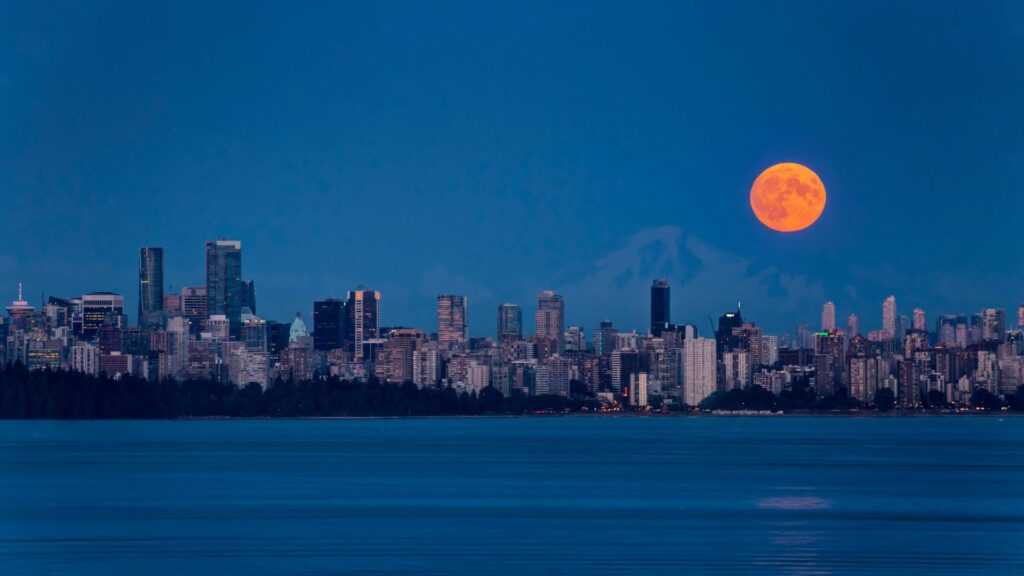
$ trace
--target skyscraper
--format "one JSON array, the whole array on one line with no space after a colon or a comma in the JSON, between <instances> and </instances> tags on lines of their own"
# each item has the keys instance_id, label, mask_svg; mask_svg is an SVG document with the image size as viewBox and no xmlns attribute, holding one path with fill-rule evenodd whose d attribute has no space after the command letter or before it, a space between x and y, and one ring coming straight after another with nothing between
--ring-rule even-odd
<instances>
[{"instance_id":1,"label":"skyscraper","mask_svg":"<svg viewBox=\"0 0 1024 576\"><path fill-rule=\"evenodd\" d=\"M137 321L140 326L146 329L156 329L161 327L162 323L164 277L163 270L163 248L157 247L141 247L140 252L138 312Z\"/></svg>"},{"instance_id":2,"label":"skyscraper","mask_svg":"<svg viewBox=\"0 0 1024 576\"><path fill-rule=\"evenodd\" d=\"M181 291L181 315L189 321L189 329L194 333L200 332L204 323L209 315L207 311L208 302L207 297L207 290L206 286L199 286L197 287L184 287Z\"/></svg>"},{"instance_id":3,"label":"skyscraper","mask_svg":"<svg viewBox=\"0 0 1024 576\"><path fill-rule=\"evenodd\" d=\"M1003 341L1005 338L1005 310L1000 308L986 308L981 311L981 336L982 340L990 342L995 341Z\"/></svg>"},{"instance_id":4,"label":"skyscraper","mask_svg":"<svg viewBox=\"0 0 1024 576\"><path fill-rule=\"evenodd\" d=\"M847 321L847 330L848 334L851 339L856 336L860 334L859 320L856 314L849 314Z\"/></svg>"},{"instance_id":5,"label":"skyscraper","mask_svg":"<svg viewBox=\"0 0 1024 576\"><path fill-rule=\"evenodd\" d=\"M451 295L438 295L437 302L438 334L437 339L441 349L449 349L464 344L468 341L468 300L467 296Z\"/></svg>"},{"instance_id":6,"label":"skyscraper","mask_svg":"<svg viewBox=\"0 0 1024 576\"><path fill-rule=\"evenodd\" d=\"M914 330L927 331L927 324L925 312L922 308L914 308L912 314L912 325Z\"/></svg>"},{"instance_id":7,"label":"skyscraper","mask_svg":"<svg viewBox=\"0 0 1024 576\"><path fill-rule=\"evenodd\" d=\"M670 287L667 279L663 278L659 278L654 280L651 287L651 295L650 299L651 313L651 334L657 336L661 336L662 332L670 325Z\"/></svg>"},{"instance_id":8,"label":"skyscraper","mask_svg":"<svg viewBox=\"0 0 1024 576\"><path fill-rule=\"evenodd\" d=\"M692 406L698 406L706 397L715 392L717 383L716 340L705 338L683 340L683 400L685 404Z\"/></svg>"},{"instance_id":9,"label":"skyscraper","mask_svg":"<svg viewBox=\"0 0 1024 576\"><path fill-rule=\"evenodd\" d=\"M896 298L891 294L883 303L882 320L882 330L886 335L887 338L895 338L898 336L896 327L897 317Z\"/></svg>"},{"instance_id":10,"label":"skyscraper","mask_svg":"<svg viewBox=\"0 0 1024 576\"><path fill-rule=\"evenodd\" d=\"M341 348L345 339L346 315L346 302L339 299L330 298L314 302L314 349L320 351L327 351Z\"/></svg>"},{"instance_id":11,"label":"skyscraper","mask_svg":"<svg viewBox=\"0 0 1024 576\"><path fill-rule=\"evenodd\" d=\"M349 344L349 349L353 354L353 358L360 360L364 359L363 341L379 338L380 292L363 289L359 289L355 291L349 291L346 308L347 319L346 334Z\"/></svg>"},{"instance_id":12,"label":"skyscraper","mask_svg":"<svg viewBox=\"0 0 1024 576\"><path fill-rule=\"evenodd\" d=\"M830 331L835 329L835 306L833 302L828 301L823 305L821 317L821 327L822 331Z\"/></svg>"},{"instance_id":13,"label":"skyscraper","mask_svg":"<svg viewBox=\"0 0 1024 576\"><path fill-rule=\"evenodd\" d=\"M733 337L733 329L742 327L743 323L741 312L738 307L737 312L727 312L719 317L718 328L716 332L716 346L718 354L731 350L736 346L736 341Z\"/></svg>"},{"instance_id":14,"label":"skyscraper","mask_svg":"<svg viewBox=\"0 0 1024 576\"><path fill-rule=\"evenodd\" d=\"M108 318L112 318L120 326L124 312L124 301L123 296L109 292L95 292L82 296L82 335L87 338L92 338L96 336L100 327Z\"/></svg>"},{"instance_id":15,"label":"skyscraper","mask_svg":"<svg viewBox=\"0 0 1024 576\"><path fill-rule=\"evenodd\" d=\"M536 323L535 334L538 338L544 338L552 341L553 349L557 352L561 353L564 328L564 304L562 296L553 291L544 291L538 295L538 305L535 318Z\"/></svg>"},{"instance_id":16,"label":"skyscraper","mask_svg":"<svg viewBox=\"0 0 1024 576\"><path fill-rule=\"evenodd\" d=\"M1017 329L1024 329L1024 304L1020 304L1017 311Z\"/></svg>"},{"instance_id":17,"label":"skyscraper","mask_svg":"<svg viewBox=\"0 0 1024 576\"><path fill-rule=\"evenodd\" d=\"M236 336L240 333L242 300L241 257L241 241L219 240L206 243L206 280L207 314L212 316L217 314L224 315L228 318L232 335Z\"/></svg>"},{"instance_id":18,"label":"skyscraper","mask_svg":"<svg viewBox=\"0 0 1024 576\"><path fill-rule=\"evenodd\" d=\"M497 327L497 337L500 342L511 342L521 340L523 336L522 325L522 312L519 304L509 303L505 303L498 306Z\"/></svg>"}]
</instances>

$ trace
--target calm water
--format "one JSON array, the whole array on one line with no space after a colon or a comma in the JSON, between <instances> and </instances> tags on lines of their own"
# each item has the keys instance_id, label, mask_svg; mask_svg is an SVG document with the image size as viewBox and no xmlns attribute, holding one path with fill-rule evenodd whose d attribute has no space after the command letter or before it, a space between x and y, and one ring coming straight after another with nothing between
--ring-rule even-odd
<instances>
[{"instance_id":1,"label":"calm water","mask_svg":"<svg viewBox=\"0 0 1024 576\"><path fill-rule=\"evenodd\" d=\"M0 572L7 574L91 573L220 574L496 574L770 573L791 574L900 573L1024 573L1024 418L974 417L894 418L797 417L695 418L572 418L137 422L0 422Z\"/></svg>"}]
</instances>

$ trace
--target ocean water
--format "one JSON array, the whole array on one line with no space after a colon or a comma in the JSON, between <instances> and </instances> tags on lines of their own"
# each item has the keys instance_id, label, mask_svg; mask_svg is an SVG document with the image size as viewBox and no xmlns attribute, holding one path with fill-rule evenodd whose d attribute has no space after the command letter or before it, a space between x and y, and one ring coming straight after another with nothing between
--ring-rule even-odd
<instances>
[{"instance_id":1,"label":"ocean water","mask_svg":"<svg viewBox=\"0 0 1024 576\"><path fill-rule=\"evenodd\" d=\"M1024 574L1024 417L982 417L589 417L442 419L39 422L0 422L0 574L644 574Z\"/></svg>"}]
</instances>

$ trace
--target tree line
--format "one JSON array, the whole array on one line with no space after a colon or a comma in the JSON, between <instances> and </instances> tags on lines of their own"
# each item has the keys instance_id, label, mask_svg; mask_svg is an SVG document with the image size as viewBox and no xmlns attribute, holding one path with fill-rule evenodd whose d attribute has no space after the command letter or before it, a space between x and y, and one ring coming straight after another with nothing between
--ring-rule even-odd
<instances>
[{"instance_id":1,"label":"tree line","mask_svg":"<svg viewBox=\"0 0 1024 576\"><path fill-rule=\"evenodd\" d=\"M372 377L366 381L324 377L300 381L278 379L266 389L255 383L242 387L211 379L170 380L152 381L131 376L112 378L62 370L29 370L21 363L0 367L0 419L159 419L219 417L359 417L517 415L537 413L594 412L602 408L594 396L587 394L582 383L573 382L571 398L549 395L531 397L518 393L506 397L494 388L486 388L478 393L458 392L452 388L420 388L409 382L402 384L383 383ZM841 389L827 397L818 397L806 381L799 381L777 396L759 386L714 393L701 403L702 410L834 411L867 408L885 411L896 408L892 390L880 389L871 405L863 406ZM989 410L1010 409L1024 412L1024 385L1002 399L980 388L972 397L972 405ZM930 394L925 397L924 408L947 408L943 395Z\"/></svg>"},{"instance_id":2,"label":"tree line","mask_svg":"<svg viewBox=\"0 0 1024 576\"><path fill-rule=\"evenodd\" d=\"M419 388L410 382L399 384L383 383L372 377L365 382L328 377L302 381L278 380L265 390L256 382L243 387L210 379L170 380L152 381L131 376L112 378L62 370L29 370L18 362L0 369L0 419L167 419L197 417L318 417L511 415L518 414L596 410L599 406L595 399L514 395L506 397L494 388L487 388L479 393L458 392L452 388Z\"/></svg>"}]
</instances>

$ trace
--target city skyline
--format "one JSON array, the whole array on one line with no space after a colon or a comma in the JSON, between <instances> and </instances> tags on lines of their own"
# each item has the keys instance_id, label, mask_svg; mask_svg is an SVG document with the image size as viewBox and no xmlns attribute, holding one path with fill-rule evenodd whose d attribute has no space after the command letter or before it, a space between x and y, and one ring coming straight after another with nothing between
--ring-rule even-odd
<instances>
[{"instance_id":1,"label":"city skyline","mask_svg":"<svg viewBox=\"0 0 1024 576\"><path fill-rule=\"evenodd\" d=\"M752 5L738 21L727 7L655 2L628 9L604 2L583 7L506 5L486 10L442 3L434 6L246 7L69 6L59 12L11 5L0 20L0 36L11 44L1 68L0 183L5 249L0 258L0 290L24 280L29 295L82 292L81 278L99 278L136 310L134 282L138 246L163 246L168 283L176 289L203 283L202 242L223 236L242 239L253 256L245 262L245 277L256 279L269 316L285 318L317 299L366 283L389 295L389 313L409 324L427 325L438 293L466 294L472 302L471 325L491 324L489 310L504 301L525 302L542 289L556 289L567 298L566 322L588 324L608 313L616 325L646 327L648 311L628 299L662 276L681 294L672 312L678 318L699 318L741 300L762 325L779 332L798 320L816 324L821 301L835 302L838 322L852 312L873 325L877 302L893 292L909 310L970 310L1018 303L1024 274L1017 264L1015 215L1022 210L1024 66L1014 2L987 13L960 6L890 5L883 20L848 6L816 2ZM813 227L786 236L764 228L749 209L748 193L761 170L781 162L800 162L815 170L828 190L828 206ZM623 302L609 311L605 299Z\"/></svg>"},{"instance_id":2,"label":"city skyline","mask_svg":"<svg viewBox=\"0 0 1024 576\"><path fill-rule=\"evenodd\" d=\"M165 297L175 296L187 318L190 309L185 300L202 289L200 296L206 302L201 312L191 317L200 318L212 314L223 314L227 312L226 303L210 307L213 296L208 293L209 281L222 285L223 256L217 265L211 259L211 250L228 249L239 261L234 264L239 270L232 272L239 285L238 290L229 297L237 301L228 316L234 315L236 325L231 330L240 330L239 312L258 291L253 279L241 279L241 267L242 241L221 239L206 242L206 260L207 282L173 288L173 284L163 282L166 275L163 265L164 248L159 246L145 246L138 248L140 255L136 292L139 298L133 302L130 290L86 290L76 294L48 294L43 290L39 295L38 309L44 307L48 296L64 298L112 294L117 296L125 310L137 308L134 324L144 326L145 291L151 292L149 310L161 310L166 304ZM921 321L927 331L932 332L941 316L970 316L988 309L999 309L1019 324L1024 320L1024 299L1011 306L998 306L986 305L974 310L933 310L930 314L934 322L929 323L926 308L915 307L911 310L901 309L898 304L893 313L889 312L890 301L897 302L898 298L891 294L880 301L876 316L880 322L862 324L861 317L872 318L870 313L862 315L839 310L832 300L825 300L820 303L820 323L815 323L813 311L785 325L769 330L773 334L798 338L798 327L805 324L813 331L816 326L822 330L840 328L848 334L854 325L859 332L883 331L894 333L896 324L902 319L906 320L906 329L921 329ZM635 325L623 324L610 320L620 329L656 334L655 316L666 315L665 322L676 324L691 324L704 331L699 313L693 317L679 318L672 315L669 309L667 291L672 285L667 278L655 277L652 281L649 300L632 298L636 302L647 302L644 312L648 321ZM365 284L357 284L355 289L342 289L309 302L305 307L272 318L288 321L295 313L314 321L318 304L338 299L337 294L347 295L345 299L353 298L354 291L362 291ZM462 332L467 335L474 323L469 320L468 296L464 294L447 294L443 292L433 296L437 303L443 298L460 299L458 318ZM411 322L385 320L381 325L390 327L439 326L439 312L435 306L426 312L435 319L433 323L415 324ZM22 302L29 307L33 306L30 292L24 292L24 281L19 281L17 285L18 294L12 305ZM494 326L493 309L478 312L478 316L490 316L490 319L480 319L475 325ZM589 323L564 320L564 302L561 321L563 327L576 326L589 330ZM615 306L609 306L608 312L592 322L594 328L614 315ZM536 322L529 323L520 317L521 332L536 332ZM557 290L541 289L525 301L531 301L536 295L550 292L564 301L564 295ZM521 302L500 301L496 307L500 318L500 308L507 304L522 306ZM498 338L500 327L492 334L489 328L482 331L483 335ZM843 314L847 314L847 325L841 327L836 320ZM750 305L748 301L748 317L764 330L768 327L749 316ZM707 309L705 316L711 317L730 307L717 311ZM271 302L269 307L272 311L284 308ZM245 289L253 291L252 295L243 295ZM161 304L153 308L158 295ZM227 291L220 298L227 302ZM666 299L662 313L661 298ZM537 315L527 315L528 319L535 319Z\"/></svg>"}]
</instances>

